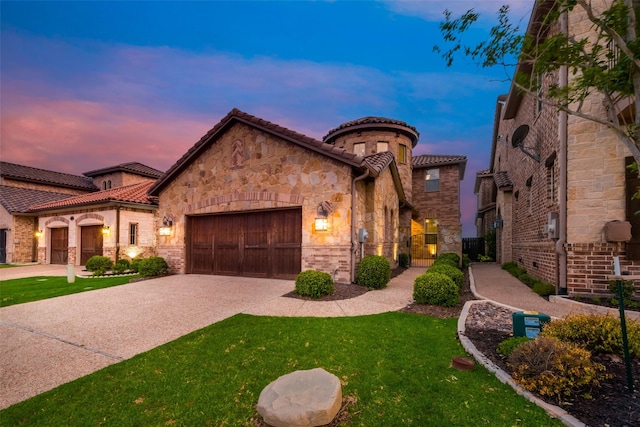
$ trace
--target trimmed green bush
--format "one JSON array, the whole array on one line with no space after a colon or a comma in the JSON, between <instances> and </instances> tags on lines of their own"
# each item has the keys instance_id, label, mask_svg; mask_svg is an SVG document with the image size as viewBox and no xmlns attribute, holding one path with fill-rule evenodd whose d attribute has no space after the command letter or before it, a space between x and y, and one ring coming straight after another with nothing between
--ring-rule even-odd
<instances>
[{"instance_id":1,"label":"trimmed green bush","mask_svg":"<svg viewBox=\"0 0 640 427\"><path fill-rule=\"evenodd\" d=\"M532 287L533 292L534 292L541 296L547 296L555 294L556 290L555 286L552 284L545 282L537 281Z\"/></svg>"},{"instance_id":2,"label":"trimmed green bush","mask_svg":"<svg viewBox=\"0 0 640 427\"><path fill-rule=\"evenodd\" d=\"M136 258L131 260L129 268L132 272L137 273L139 272L139 266L143 258Z\"/></svg>"},{"instance_id":3,"label":"trimmed green bush","mask_svg":"<svg viewBox=\"0 0 640 427\"><path fill-rule=\"evenodd\" d=\"M509 272L510 272L518 267L516 262L512 261L513 262L507 262L502 264L501 267L503 269Z\"/></svg>"},{"instance_id":4,"label":"trimmed green bush","mask_svg":"<svg viewBox=\"0 0 640 427\"><path fill-rule=\"evenodd\" d=\"M168 273L168 265L165 260L161 257L151 257L143 259L139 262L138 266L138 270L139 274L143 277L147 277L163 275Z\"/></svg>"},{"instance_id":5,"label":"trimmed green bush","mask_svg":"<svg viewBox=\"0 0 640 427\"><path fill-rule=\"evenodd\" d=\"M87 271L92 271L94 276L104 275L107 271L112 269L113 264L110 258L105 256L94 256L88 259L85 266Z\"/></svg>"},{"instance_id":6,"label":"trimmed green bush","mask_svg":"<svg viewBox=\"0 0 640 427\"><path fill-rule=\"evenodd\" d=\"M404 268L408 268L410 265L410 255L405 253L400 253L398 257L398 262L400 267Z\"/></svg>"},{"instance_id":7,"label":"trimmed green bush","mask_svg":"<svg viewBox=\"0 0 640 427\"><path fill-rule=\"evenodd\" d=\"M308 296L312 298L319 298L323 296L333 294L334 290L334 284L331 275L325 272L314 270L309 270L299 273L295 280L295 292L296 294Z\"/></svg>"},{"instance_id":8,"label":"trimmed green bush","mask_svg":"<svg viewBox=\"0 0 640 427\"><path fill-rule=\"evenodd\" d=\"M538 282L538 279L535 278L526 273L525 273L518 276L517 277L520 281L526 285L531 288L534 284Z\"/></svg>"},{"instance_id":9,"label":"trimmed green bush","mask_svg":"<svg viewBox=\"0 0 640 427\"><path fill-rule=\"evenodd\" d=\"M624 305L627 306L632 302L632 297L635 290L634 281L628 280L622 280L622 293ZM618 298L618 288L616 280L610 280L608 287L609 291L613 293L616 299Z\"/></svg>"},{"instance_id":10,"label":"trimmed green bush","mask_svg":"<svg viewBox=\"0 0 640 427\"><path fill-rule=\"evenodd\" d=\"M438 305L447 307L456 306L459 302L459 289L450 277L444 274L435 272L428 272L417 277L414 282L413 298L417 303L422 304Z\"/></svg>"},{"instance_id":11,"label":"trimmed green bush","mask_svg":"<svg viewBox=\"0 0 640 427\"><path fill-rule=\"evenodd\" d=\"M463 269L464 269L468 268L471 263L471 262L470 258L468 254L463 254L462 261L462 265Z\"/></svg>"},{"instance_id":12,"label":"trimmed green bush","mask_svg":"<svg viewBox=\"0 0 640 427\"><path fill-rule=\"evenodd\" d=\"M115 264L112 269L113 273L117 274L121 274L128 270L130 265L130 262L126 259L119 259Z\"/></svg>"},{"instance_id":13,"label":"trimmed green bush","mask_svg":"<svg viewBox=\"0 0 640 427\"><path fill-rule=\"evenodd\" d=\"M464 283L464 273L460 270L458 268L454 267L448 263L444 263L437 264L433 264L426 272L433 272L442 273L446 275L452 279L459 289L461 289Z\"/></svg>"},{"instance_id":14,"label":"trimmed green bush","mask_svg":"<svg viewBox=\"0 0 640 427\"><path fill-rule=\"evenodd\" d=\"M437 256L436 261L437 262L447 261L454 265L455 267L459 268L460 264L460 257L458 254L454 253L444 253Z\"/></svg>"},{"instance_id":15,"label":"trimmed green bush","mask_svg":"<svg viewBox=\"0 0 640 427\"><path fill-rule=\"evenodd\" d=\"M391 273L391 267L389 261L384 257L376 255L368 255L363 258L360 263L357 270L357 283L371 289L380 289L386 287L390 279Z\"/></svg>"}]
</instances>

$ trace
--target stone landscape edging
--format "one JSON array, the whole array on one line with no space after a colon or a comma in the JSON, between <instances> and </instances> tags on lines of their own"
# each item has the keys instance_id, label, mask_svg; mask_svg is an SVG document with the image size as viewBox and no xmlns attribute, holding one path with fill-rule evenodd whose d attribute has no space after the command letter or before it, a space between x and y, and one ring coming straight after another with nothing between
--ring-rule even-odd
<instances>
[{"instance_id":1,"label":"stone landscape edging","mask_svg":"<svg viewBox=\"0 0 640 427\"><path fill-rule=\"evenodd\" d=\"M472 304L493 302L483 298L482 300L469 301L464 305L458 320L457 333L463 348L488 370L494 373L497 379L503 383L511 386L515 392L545 410L551 417L559 419L565 426L572 427L586 427L586 424L571 415L563 409L557 406L549 404L523 388L509 375L478 350L469 338L465 335L466 323L466 319Z\"/></svg>"}]
</instances>

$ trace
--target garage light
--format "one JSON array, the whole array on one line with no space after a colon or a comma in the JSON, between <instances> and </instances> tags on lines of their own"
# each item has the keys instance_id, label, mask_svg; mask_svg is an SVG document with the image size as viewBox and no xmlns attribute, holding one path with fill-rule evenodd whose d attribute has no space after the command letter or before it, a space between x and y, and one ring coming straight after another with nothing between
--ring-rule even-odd
<instances>
[{"instance_id":1,"label":"garage light","mask_svg":"<svg viewBox=\"0 0 640 427\"><path fill-rule=\"evenodd\" d=\"M42 237L43 236L43 232L42 230L38 230L34 232L35 237L38 238Z\"/></svg>"},{"instance_id":2,"label":"garage light","mask_svg":"<svg viewBox=\"0 0 640 427\"><path fill-rule=\"evenodd\" d=\"M101 230L103 235L108 235L110 232L110 227L106 225L104 225Z\"/></svg>"},{"instance_id":3,"label":"garage light","mask_svg":"<svg viewBox=\"0 0 640 427\"><path fill-rule=\"evenodd\" d=\"M159 229L159 234L162 236L170 236L171 234L171 229L173 225L173 221L172 220L167 218L168 217L163 217L163 221L162 224L163 224Z\"/></svg>"},{"instance_id":4,"label":"garage light","mask_svg":"<svg viewBox=\"0 0 640 427\"><path fill-rule=\"evenodd\" d=\"M318 205L317 210L317 216L315 220L315 231L328 231L328 215L332 207L330 202L324 201Z\"/></svg>"}]
</instances>

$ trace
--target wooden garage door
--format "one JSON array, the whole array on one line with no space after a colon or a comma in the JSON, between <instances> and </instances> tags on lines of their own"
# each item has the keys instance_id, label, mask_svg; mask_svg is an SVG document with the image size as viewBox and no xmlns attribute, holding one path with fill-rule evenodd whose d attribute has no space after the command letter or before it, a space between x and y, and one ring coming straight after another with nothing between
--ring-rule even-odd
<instances>
[{"instance_id":1,"label":"wooden garage door","mask_svg":"<svg viewBox=\"0 0 640 427\"><path fill-rule=\"evenodd\" d=\"M53 228L50 230L51 238L51 255L50 253L51 264L67 264L68 260L68 228Z\"/></svg>"},{"instance_id":2,"label":"wooden garage door","mask_svg":"<svg viewBox=\"0 0 640 427\"><path fill-rule=\"evenodd\" d=\"M297 209L281 210L189 217L187 268L188 273L293 279L300 272L301 260L301 210Z\"/></svg>"},{"instance_id":3,"label":"wooden garage door","mask_svg":"<svg viewBox=\"0 0 640 427\"><path fill-rule=\"evenodd\" d=\"M85 226L81 227L81 265L85 265L88 259L89 259L93 256L103 256L103 243L102 226L98 225L96 226Z\"/></svg>"}]
</instances>

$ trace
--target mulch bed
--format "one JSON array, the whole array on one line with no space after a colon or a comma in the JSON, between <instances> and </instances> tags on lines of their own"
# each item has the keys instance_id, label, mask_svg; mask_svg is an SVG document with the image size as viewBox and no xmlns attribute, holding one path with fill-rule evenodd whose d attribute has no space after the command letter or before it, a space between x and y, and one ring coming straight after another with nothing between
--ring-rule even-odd
<instances>
[{"instance_id":1,"label":"mulch bed","mask_svg":"<svg viewBox=\"0 0 640 427\"><path fill-rule=\"evenodd\" d=\"M599 355L594 357L595 361L604 365L613 378L601 382L601 387L589 391L591 398L583 396L573 396L561 403L543 396L537 396L550 404L561 407L577 419L591 427L601 426L622 427L640 426L640 360L633 360L632 367L635 393L629 394L626 389L627 380L624 361L620 357L613 355ZM491 322L487 322L487 327L478 329L466 328L465 335L471 340L478 350L506 372L510 372L504 357L496 353L498 344L509 337L509 332L491 329ZM412 313L440 318L452 318L459 317L465 302L476 299L470 290L468 275L465 272L465 284L461 292L460 303L454 307L444 307L411 303L403 308L401 312ZM365 287L354 284L335 284L335 294L317 300L324 301L332 301L353 298L369 291ZM284 296L312 300L311 298L299 296L292 292ZM402 273L403 269L395 269L394 276Z\"/></svg>"}]
</instances>

